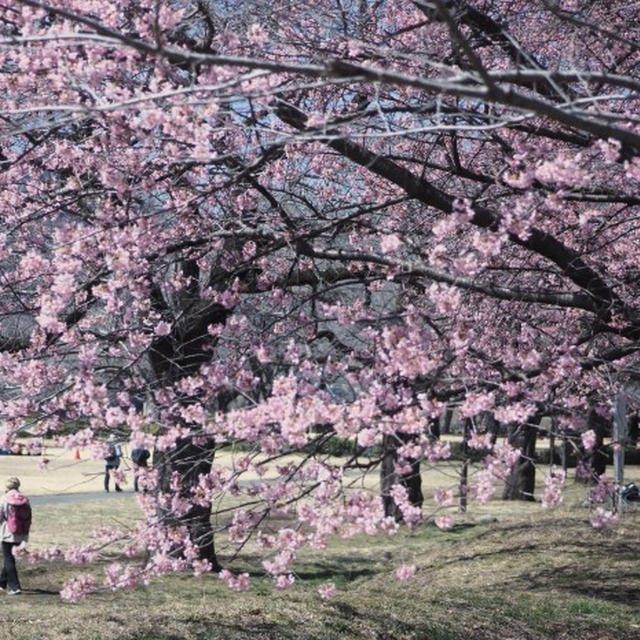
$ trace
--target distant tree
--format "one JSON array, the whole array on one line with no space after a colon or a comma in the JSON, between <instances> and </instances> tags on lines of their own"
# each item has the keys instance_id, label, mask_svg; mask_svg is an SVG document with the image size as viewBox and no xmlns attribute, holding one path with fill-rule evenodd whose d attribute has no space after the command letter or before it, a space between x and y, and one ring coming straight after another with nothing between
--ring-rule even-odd
<instances>
[{"instance_id":1,"label":"distant tree","mask_svg":"<svg viewBox=\"0 0 640 640\"><path fill-rule=\"evenodd\" d=\"M520 455L506 479L503 494L503 499L514 499L531 501L535 500L535 481L536 443L541 418L538 416L523 424L512 426L509 430L509 442L520 451Z\"/></svg>"}]
</instances>

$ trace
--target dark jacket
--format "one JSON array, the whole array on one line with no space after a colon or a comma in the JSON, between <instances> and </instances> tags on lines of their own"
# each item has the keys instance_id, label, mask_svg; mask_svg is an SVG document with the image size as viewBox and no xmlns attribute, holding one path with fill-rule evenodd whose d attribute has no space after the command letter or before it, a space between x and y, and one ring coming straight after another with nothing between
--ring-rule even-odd
<instances>
[{"instance_id":1,"label":"dark jacket","mask_svg":"<svg viewBox=\"0 0 640 640\"><path fill-rule=\"evenodd\" d=\"M107 442L109 454L104 458L106 466L115 468L119 467L122 455L122 449L120 444L116 442Z\"/></svg>"},{"instance_id":2,"label":"dark jacket","mask_svg":"<svg viewBox=\"0 0 640 640\"><path fill-rule=\"evenodd\" d=\"M147 466L147 463L150 457L150 452L146 448L140 447L135 447L131 452L131 459L134 464L145 467Z\"/></svg>"}]
</instances>

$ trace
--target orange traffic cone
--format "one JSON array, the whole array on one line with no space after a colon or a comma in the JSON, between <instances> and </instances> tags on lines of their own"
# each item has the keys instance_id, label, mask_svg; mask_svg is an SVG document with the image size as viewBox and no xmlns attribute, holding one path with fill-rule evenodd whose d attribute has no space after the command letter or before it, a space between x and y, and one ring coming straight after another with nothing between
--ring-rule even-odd
<instances>
[{"instance_id":1,"label":"orange traffic cone","mask_svg":"<svg viewBox=\"0 0 640 640\"><path fill-rule=\"evenodd\" d=\"M74 460L80 460L80 456L79 449L76 449L74 455Z\"/></svg>"}]
</instances>

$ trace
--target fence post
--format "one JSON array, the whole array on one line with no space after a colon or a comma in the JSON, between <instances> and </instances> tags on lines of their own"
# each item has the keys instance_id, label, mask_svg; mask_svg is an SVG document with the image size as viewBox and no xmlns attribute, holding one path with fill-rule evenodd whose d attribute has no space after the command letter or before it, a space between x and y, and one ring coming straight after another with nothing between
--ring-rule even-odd
<instances>
[{"instance_id":1,"label":"fence post","mask_svg":"<svg viewBox=\"0 0 640 640\"><path fill-rule=\"evenodd\" d=\"M620 392L616 395L613 422L613 450L614 478L617 488L614 500L614 509L621 512L621 493L624 480L624 449L626 442L626 408L627 400L624 392Z\"/></svg>"},{"instance_id":2,"label":"fence post","mask_svg":"<svg viewBox=\"0 0 640 640\"><path fill-rule=\"evenodd\" d=\"M555 465L555 455L556 451L555 442L555 437L557 430L557 418L553 415L550 419L550 425L548 430L549 444L549 470L551 471Z\"/></svg>"},{"instance_id":3,"label":"fence post","mask_svg":"<svg viewBox=\"0 0 640 640\"><path fill-rule=\"evenodd\" d=\"M469 452L468 441L470 437L471 425L471 418L465 418L463 424L463 431L462 452L463 460L460 472L459 485L459 501L458 510L461 514L467 512L468 496L468 482Z\"/></svg>"}]
</instances>

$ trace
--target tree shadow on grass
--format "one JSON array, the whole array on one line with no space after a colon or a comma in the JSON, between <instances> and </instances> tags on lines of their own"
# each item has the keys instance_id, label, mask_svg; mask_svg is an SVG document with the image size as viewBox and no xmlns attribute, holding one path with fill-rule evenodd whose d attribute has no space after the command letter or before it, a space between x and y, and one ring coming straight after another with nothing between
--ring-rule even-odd
<instances>
[{"instance_id":1,"label":"tree shadow on grass","mask_svg":"<svg viewBox=\"0 0 640 640\"><path fill-rule=\"evenodd\" d=\"M340 584L351 582L359 578L378 574L385 569L376 565L377 558L350 555L332 556L331 561L323 560L316 562L306 560L296 567L295 574L298 579L312 584L316 582L331 580ZM269 578L267 571L249 568L256 563L251 562L252 558L248 556L242 559L250 566L246 569L239 569L247 572L251 578ZM239 570L236 566L232 571L236 572Z\"/></svg>"},{"instance_id":2,"label":"tree shadow on grass","mask_svg":"<svg viewBox=\"0 0 640 640\"><path fill-rule=\"evenodd\" d=\"M374 567L375 559L369 558L358 559L351 556L340 556L335 558L330 562L324 561L320 563L307 563L296 570L296 574L300 580L310 583L331 580L337 583L348 583L362 577L375 575L380 573L382 569Z\"/></svg>"},{"instance_id":3,"label":"tree shadow on grass","mask_svg":"<svg viewBox=\"0 0 640 640\"><path fill-rule=\"evenodd\" d=\"M205 623L196 623L182 635L160 629L146 629L123 636L118 640L182 640L186 637L201 640L348 640L375 638L379 640L397 640L401 638L421 638L431 640L466 640L472 638L430 624L421 619L403 620L394 616L373 614L371 610L361 611L350 605L335 600L318 605L325 609L326 615L321 622L310 625L302 618L297 624L290 621L285 623L251 619L251 616L246 616L236 624L209 621Z\"/></svg>"},{"instance_id":4,"label":"tree shadow on grass","mask_svg":"<svg viewBox=\"0 0 640 640\"><path fill-rule=\"evenodd\" d=\"M534 543L524 544L509 547L504 547L489 551L481 551L453 556L446 560L437 560L428 565L421 566L421 569L426 571L439 569L456 564L497 557L519 553L534 553L538 551L543 550L546 545Z\"/></svg>"},{"instance_id":5,"label":"tree shadow on grass","mask_svg":"<svg viewBox=\"0 0 640 640\"><path fill-rule=\"evenodd\" d=\"M613 568L608 572L583 565L566 564L520 575L512 582L524 585L527 590L542 592L552 590L561 591L580 596L584 596L615 603L628 605L637 608L640 604L640 589L636 585L640 585L640 571L633 571L625 570L622 574L614 572Z\"/></svg>"},{"instance_id":6,"label":"tree shadow on grass","mask_svg":"<svg viewBox=\"0 0 640 640\"><path fill-rule=\"evenodd\" d=\"M32 588L23 589L21 595L24 596L51 596L60 597L60 591L54 589Z\"/></svg>"}]
</instances>

